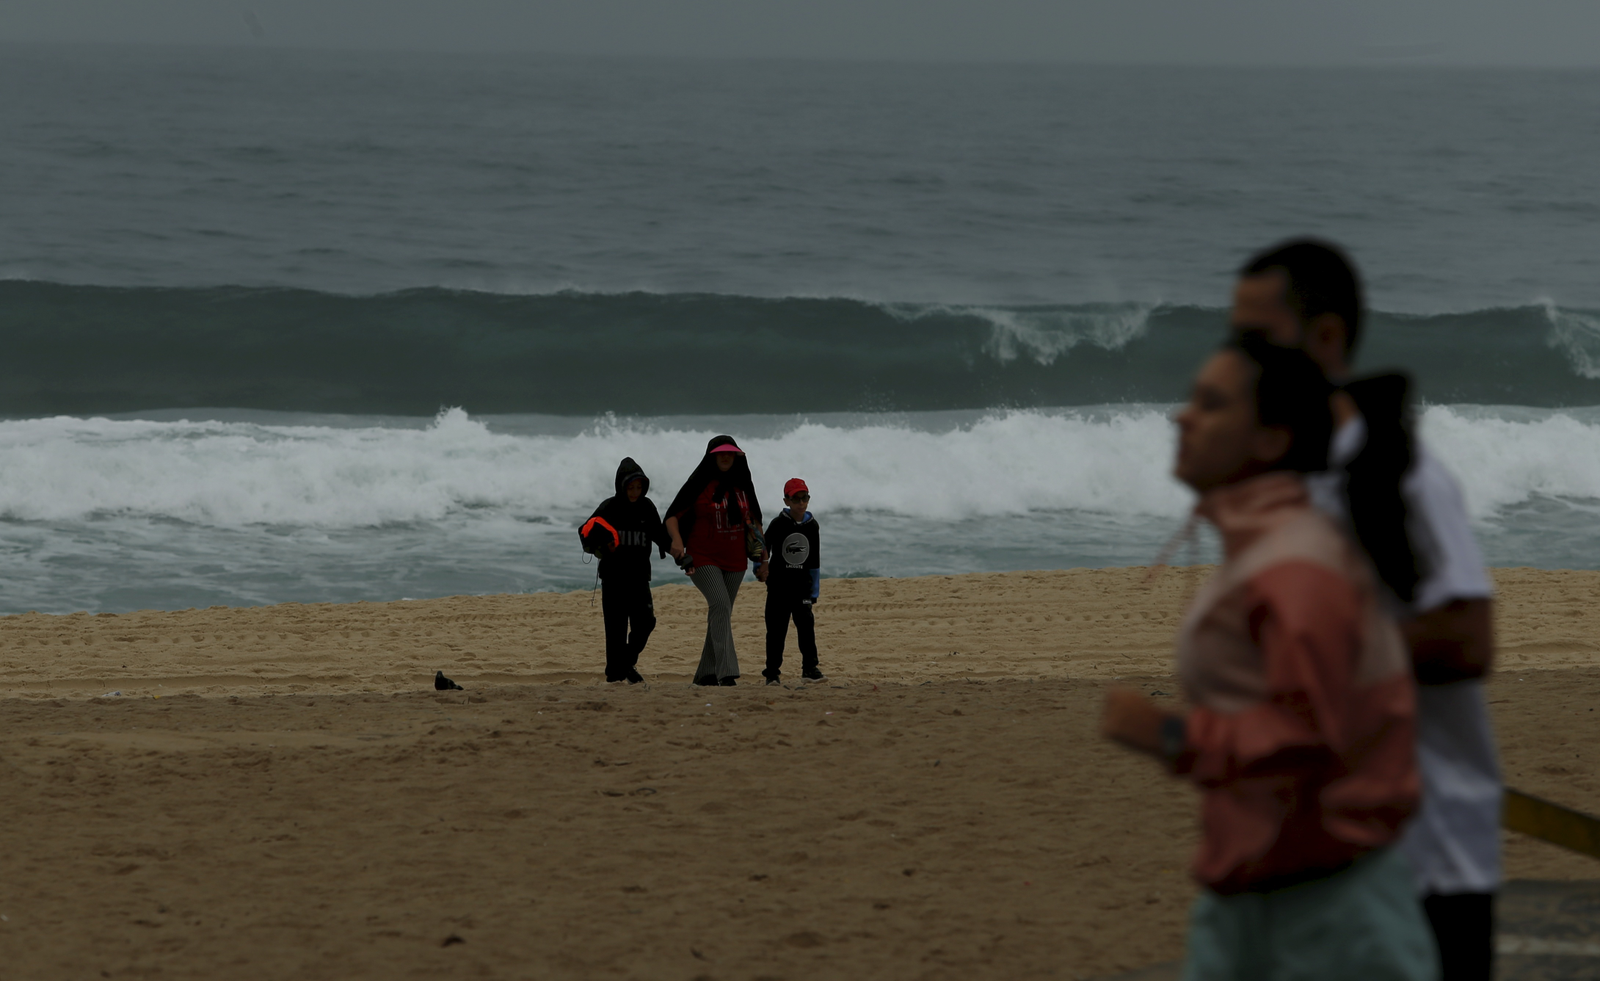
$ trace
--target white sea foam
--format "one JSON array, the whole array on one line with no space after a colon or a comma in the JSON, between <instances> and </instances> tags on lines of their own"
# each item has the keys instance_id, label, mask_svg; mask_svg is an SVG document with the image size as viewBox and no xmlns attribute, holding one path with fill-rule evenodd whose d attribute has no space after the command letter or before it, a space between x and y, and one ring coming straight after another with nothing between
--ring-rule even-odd
<instances>
[{"instance_id":1,"label":"white sea foam","mask_svg":"<svg viewBox=\"0 0 1600 981\"><path fill-rule=\"evenodd\" d=\"M653 475L652 496L665 507L714 432L690 419L602 420L588 426L533 416L475 419L455 408L432 421L289 426L284 420L171 422L57 418L0 423L0 610L118 610L293 601L337 601L583 587L594 580L572 533L591 507L610 492L617 460L631 454ZM784 479L807 478L826 527L826 569L896 575L1145 563L1180 525L1192 497L1168 475L1173 436L1163 408L1125 405L1072 411L828 417L810 422L751 416L730 425L748 451L763 503L773 512ZM1600 411L1445 406L1427 409L1422 424L1429 446L1461 478L1491 564L1592 568L1587 533L1600 506ZM675 581L671 565L657 562L657 582ZM1207 560L1206 546L1183 561Z\"/></svg>"},{"instance_id":2,"label":"white sea foam","mask_svg":"<svg viewBox=\"0 0 1600 981\"><path fill-rule=\"evenodd\" d=\"M143 514L223 527L262 524L350 527L433 520L464 508L571 505L574 474L587 474L590 440L529 439L495 434L456 408L443 413L427 428L280 426L247 423L84 420L63 417L0 423L0 514L18 519L61 520L108 513Z\"/></svg>"},{"instance_id":3,"label":"white sea foam","mask_svg":"<svg viewBox=\"0 0 1600 981\"><path fill-rule=\"evenodd\" d=\"M1184 508L1187 496L1167 474L1172 453L1171 425L1160 410L1141 409L1112 412L1098 418L1027 411L992 415L948 432L927 432L901 426L870 425L848 430L805 424L779 439L752 441L749 453L759 492L778 487L787 476L802 475L829 505L948 520L1070 509L1147 514L1177 514Z\"/></svg>"},{"instance_id":4,"label":"white sea foam","mask_svg":"<svg viewBox=\"0 0 1600 981\"><path fill-rule=\"evenodd\" d=\"M1146 331L1150 312L1154 309L1154 305L1099 312L1039 312L987 309L977 311L992 324L992 332L985 351L1002 363L1008 363L1020 357L1028 357L1040 364L1048 366L1080 344L1087 343L1106 350L1118 350Z\"/></svg>"},{"instance_id":5,"label":"white sea foam","mask_svg":"<svg viewBox=\"0 0 1600 981\"><path fill-rule=\"evenodd\" d=\"M467 509L497 509L530 516L581 508L610 493L617 460L632 454L653 474L653 496L664 505L699 457L711 433L639 423L604 423L576 436L507 435L452 408L426 428L288 426L219 422L162 422L59 418L0 423L0 516L25 520L72 520L99 514L143 514L226 528L261 523L345 528L433 520ZM1093 420L1026 411L994 416L942 433L882 422L850 428L803 423L775 438L744 438L760 493L775 504L783 480L803 474L832 507L877 510L944 520L1060 509L1170 513L1182 507L1183 494L1164 474L1170 450L1169 426L1157 410L1138 410Z\"/></svg>"},{"instance_id":6,"label":"white sea foam","mask_svg":"<svg viewBox=\"0 0 1600 981\"><path fill-rule=\"evenodd\" d=\"M1600 316L1580 311L1564 309L1547 300L1540 303L1551 328L1546 338L1549 346L1563 352L1576 373L1588 379L1600 379Z\"/></svg>"},{"instance_id":7,"label":"white sea foam","mask_svg":"<svg viewBox=\"0 0 1600 981\"><path fill-rule=\"evenodd\" d=\"M1431 449L1458 478L1473 517L1486 520L1505 508L1538 498L1571 501L1592 501L1600 496L1600 419L1594 410L1536 410L1510 407L1434 406L1424 412L1419 429Z\"/></svg>"},{"instance_id":8,"label":"white sea foam","mask_svg":"<svg viewBox=\"0 0 1600 981\"><path fill-rule=\"evenodd\" d=\"M958 315L976 318L989 326L989 335L983 346L983 352L1003 364L1025 357L1047 367L1082 343L1108 350L1118 350L1147 331L1150 313L1160 304L1140 303L1092 309L1006 308L991 306L965 306L902 304L879 304L881 308L909 323L931 315Z\"/></svg>"},{"instance_id":9,"label":"white sea foam","mask_svg":"<svg viewBox=\"0 0 1600 981\"><path fill-rule=\"evenodd\" d=\"M72 521L99 515L142 515L222 528L261 524L343 529L440 520L457 513L498 513L528 518L583 509L610 493L616 462L631 454L653 475L652 495L663 507L698 458L712 432L662 423L604 421L576 435L518 435L497 431L453 408L425 428L292 426L233 422L164 422L61 418L0 422L0 515L13 520ZM941 522L1059 510L1170 517L1181 515L1191 498L1169 475L1173 436L1165 411L1150 406L1071 412L1022 411L970 416L958 425L932 427L904 417L862 417L858 423L799 423L774 436L744 438L759 492L772 510L784 479L799 474L811 483L820 508L883 512ZM1590 499L1600 495L1600 420L1585 412L1440 406L1427 409L1421 425L1431 448L1462 481L1473 515L1480 520L1531 498Z\"/></svg>"}]
</instances>

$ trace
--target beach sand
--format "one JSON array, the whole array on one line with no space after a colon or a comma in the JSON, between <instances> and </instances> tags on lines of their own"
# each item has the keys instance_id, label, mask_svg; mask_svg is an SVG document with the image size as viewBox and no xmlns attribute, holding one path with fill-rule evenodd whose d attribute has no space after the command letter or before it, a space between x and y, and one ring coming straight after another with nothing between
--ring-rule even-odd
<instances>
[{"instance_id":1,"label":"beach sand","mask_svg":"<svg viewBox=\"0 0 1600 981\"><path fill-rule=\"evenodd\" d=\"M746 683L730 690L687 686L703 634L703 603L686 584L656 590L660 626L640 664L649 685L603 685L599 613L588 593L456 598L393 603L0 618L0 855L0 973L7 977L312 978L1091 978L1180 956L1196 802L1190 789L1095 736L1103 688L1117 682L1171 697L1170 636L1203 571L1137 569L825 581L817 626L828 683L761 687L761 587L748 583L735 612ZM1600 812L1593 757L1600 699L1600 573L1498 570L1501 667L1488 688L1510 784L1569 805ZM1507 875L1518 878L1596 878L1600 864L1508 833ZM436 668L468 686L462 693L429 691Z\"/></svg>"}]
</instances>

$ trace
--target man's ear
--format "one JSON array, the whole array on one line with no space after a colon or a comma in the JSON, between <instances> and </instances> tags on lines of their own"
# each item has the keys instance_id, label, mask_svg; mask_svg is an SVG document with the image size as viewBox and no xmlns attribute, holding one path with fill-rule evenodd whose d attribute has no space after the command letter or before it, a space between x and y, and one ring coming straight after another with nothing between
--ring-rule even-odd
<instances>
[{"instance_id":1,"label":"man's ear","mask_svg":"<svg viewBox=\"0 0 1600 981\"><path fill-rule=\"evenodd\" d=\"M1263 464L1275 464L1288 454L1292 444L1293 437L1290 429L1282 426L1258 428L1252 438L1252 455L1255 460Z\"/></svg>"},{"instance_id":2,"label":"man's ear","mask_svg":"<svg viewBox=\"0 0 1600 981\"><path fill-rule=\"evenodd\" d=\"M1348 329L1343 318L1330 312L1320 314L1311 320L1302 330L1302 347L1310 357L1327 371L1336 365L1341 366L1345 363L1348 353Z\"/></svg>"}]
</instances>

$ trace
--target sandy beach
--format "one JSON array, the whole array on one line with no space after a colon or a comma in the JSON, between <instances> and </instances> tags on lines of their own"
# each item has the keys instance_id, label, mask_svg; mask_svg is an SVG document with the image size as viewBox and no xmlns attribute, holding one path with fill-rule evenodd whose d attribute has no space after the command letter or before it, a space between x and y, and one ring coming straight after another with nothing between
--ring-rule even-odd
<instances>
[{"instance_id":1,"label":"sandy beach","mask_svg":"<svg viewBox=\"0 0 1600 981\"><path fill-rule=\"evenodd\" d=\"M0 786L8 816L0 825L0 959L7 977L314 978L468 977L657 978L1095 978L1180 956L1194 811L1191 791L1094 736L1099 698L1114 680L1171 698L1170 637L1204 569L1115 569L825 581L817 625L827 683L761 687L761 588L747 583L735 615L745 685L708 691L687 685L703 637L703 602L687 584L655 591L660 627L640 663L648 685L602 684L600 615L589 593L465 597L389 603L0 618ZM1600 573L1497 569L1500 664L1489 690L1509 784L1593 812L1600 808L1590 749L1599 736ZM1508 833L1507 874L1515 878L1594 878L1600 865ZM437 668L467 687L459 693L430 690Z\"/></svg>"}]
</instances>

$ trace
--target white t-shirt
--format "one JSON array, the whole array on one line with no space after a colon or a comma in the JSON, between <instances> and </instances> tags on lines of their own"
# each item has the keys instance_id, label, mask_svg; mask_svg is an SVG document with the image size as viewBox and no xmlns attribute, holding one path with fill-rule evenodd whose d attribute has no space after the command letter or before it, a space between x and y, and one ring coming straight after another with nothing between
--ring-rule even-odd
<instances>
[{"instance_id":1,"label":"white t-shirt","mask_svg":"<svg viewBox=\"0 0 1600 981\"><path fill-rule=\"evenodd\" d=\"M1499 829L1502 787L1495 746L1481 681L1471 680L1442 685L1418 686L1417 750L1423 790L1421 806L1402 836L1401 849L1411 863L1421 895L1495 892L1501 880ZM1415 616L1454 601L1490 598L1493 590L1469 524L1464 501L1455 479L1418 441L1415 464L1401 488L1408 508L1408 528L1423 576L1406 613ZM1338 428L1330 450L1330 472L1307 477L1316 506L1344 522L1348 520L1340 470L1361 450L1367 436L1364 421L1358 417Z\"/></svg>"}]
</instances>

